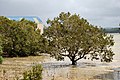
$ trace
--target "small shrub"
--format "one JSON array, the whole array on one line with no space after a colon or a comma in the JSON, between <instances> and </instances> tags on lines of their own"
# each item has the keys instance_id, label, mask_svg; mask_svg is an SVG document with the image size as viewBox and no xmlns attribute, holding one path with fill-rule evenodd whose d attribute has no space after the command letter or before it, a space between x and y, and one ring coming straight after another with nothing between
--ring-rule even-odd
<instances>
[{"instance_id":1,"label":"small shrub","mask_svg":"<svg viewBox=\"0 0 120 80\"><path fill-rule=\"evenodd\" d=\"M2 54L3 52L1 44L1 37L0 39L0 64L2 64L3 60Z\"/></svg>"},{"instance_id":2,"label":"small shrub","mask_svg":"<svg viewBox=\"0 0 120 80\"><path fill-rule=\"evenodd\" d=\"M23 79L21 80L42 80L42 71L43 69L41 65L35 65L37 66L33 66L32 69L32 70L27 71L23 73Z\"/></svg>"},{"instance_id":3,"label":"small shrub","mask_svg":"<svg viewBox=\"0 0 120 80\"><path fill-rule=\"evenodd\" d=\"M1 56L0 56L0 63L1 65L3 61L3 57Z\"/></svg>"}]
</instances>

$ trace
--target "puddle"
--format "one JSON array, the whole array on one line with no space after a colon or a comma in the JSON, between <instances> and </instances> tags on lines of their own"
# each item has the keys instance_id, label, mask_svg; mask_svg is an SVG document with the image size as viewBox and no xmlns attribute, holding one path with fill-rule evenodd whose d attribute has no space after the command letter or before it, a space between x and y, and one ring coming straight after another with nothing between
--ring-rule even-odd
<instances>
[{"instance_id":1,"label":"puddle","mask_svg":"<svg viewBox=\"0 0 120 80\"><path fill-rule=\"evenodd\" d=\"M107 73L106 73L94 76L93 78L95 79L106 80L117 80L119 79L115 79L114 76L114 72L109 72Z\"/></svg>"},{"instance_id":2,"label":"puddle","mask_svg":"<svg viewBox=\"0 0 120 80\"><path fill-rule=\"evenodd\" d=\"M59 79L62 80L92 80L96 79L103 80L112 80L114 79L113 76L111 78L111 75L114 75L111 73L107 74L108 72L108 71L106 72L104 68L100 67L101 64L102 67L102 64L91 63L89 62L77 62L79 63L75 66L73 66L69 63L71 62L54 61L56 62L47 62L42 64L44 69L43 73L43 77L44 79L42 80L50 80L54 78L54 80L59 80L58 78L62 78L61 77L64 79Z\"/></svg>"}]
</instances>

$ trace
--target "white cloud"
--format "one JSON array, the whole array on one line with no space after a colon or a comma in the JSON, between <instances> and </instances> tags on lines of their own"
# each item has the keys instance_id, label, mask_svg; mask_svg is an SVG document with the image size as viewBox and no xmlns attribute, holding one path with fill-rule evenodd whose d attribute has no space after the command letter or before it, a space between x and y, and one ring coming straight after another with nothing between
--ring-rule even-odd
<instances>
[{"instance_id":1,"label":"white cloud","mask_svg":"<svg viewBox=\"0 0 120 80\"><path fill-rule=\"evenodd\" d=\"M118 26L118 25L120 21L120 0L0 0L0 15L35 15L40 17L43 21L45 24L45 22L48 18L52 18L58 16L59 13L65 11L63 12L68 12L80 14L81 16L87 19L93 24L96 25L104 27L111 27Z\"/></svg>"}]
</instances>

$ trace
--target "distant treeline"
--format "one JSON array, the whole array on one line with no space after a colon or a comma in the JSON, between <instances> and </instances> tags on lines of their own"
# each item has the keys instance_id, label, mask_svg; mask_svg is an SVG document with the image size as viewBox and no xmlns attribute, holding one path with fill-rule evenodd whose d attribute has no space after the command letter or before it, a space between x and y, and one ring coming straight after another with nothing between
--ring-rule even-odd
<instances>
[{"instance_id":1,"label":"distant treeline","mask_svg":"<svg viewBox=\"0 0 120 80\"><path fill-rule=\"evenodd\" d=\"M105 28L102 30L106 33L120 33L120 28Z\"/></svg>"}]
</instances>

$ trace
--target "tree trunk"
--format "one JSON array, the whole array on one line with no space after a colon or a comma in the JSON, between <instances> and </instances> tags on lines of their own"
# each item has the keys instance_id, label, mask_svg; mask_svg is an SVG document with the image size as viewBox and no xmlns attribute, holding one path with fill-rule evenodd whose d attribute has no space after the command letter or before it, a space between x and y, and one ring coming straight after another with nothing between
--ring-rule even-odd
<instances>
[{"instance_id":1,"label":"tree trunk","mask_svg":"<svg viewBox=\"0 0 120 80\"><path fill-rule=\"evenodd\" d=\"M72 65L76 65L78 63L76 61L72 61Z\"/></svg>"},{"instance_id":2,"label":"tree trunk","mask_svg":"<svg viewBox=\"0 0 120 80\"><path fill-rule=\"evenodd\" d=\"M72 60L72 65L76 65L77 63L77 61L75 61L75 56L73 56L71 62Z\"/></svg>"}]
</instances>

